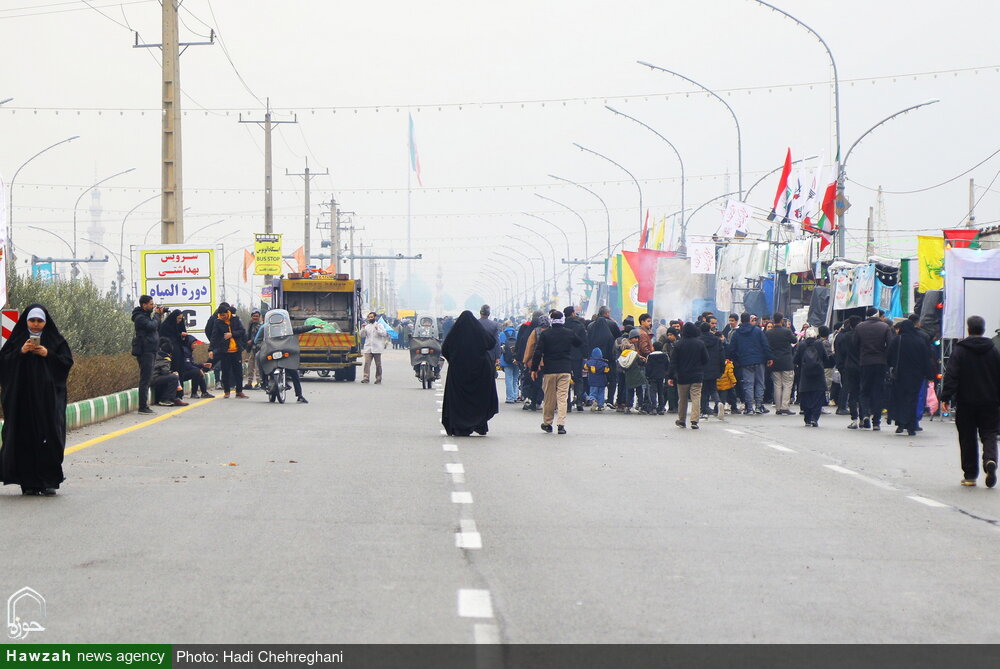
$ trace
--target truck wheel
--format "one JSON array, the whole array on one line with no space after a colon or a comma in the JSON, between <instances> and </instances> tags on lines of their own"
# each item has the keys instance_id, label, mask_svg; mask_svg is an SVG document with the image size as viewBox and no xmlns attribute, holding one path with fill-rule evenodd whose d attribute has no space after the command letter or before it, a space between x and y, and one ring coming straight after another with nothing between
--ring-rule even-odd
<instances>
[{"instance_id":1,"label":"truck wheel","mask_svg":"<svg viewBox=\"0 0 1000 669\"><path fill-rule=\"evenodd\" d=\"M327 378L331 375L329 370L320 370L319 372L318 370L318 375L322 378Z\"/></svg>"}]
</instances>

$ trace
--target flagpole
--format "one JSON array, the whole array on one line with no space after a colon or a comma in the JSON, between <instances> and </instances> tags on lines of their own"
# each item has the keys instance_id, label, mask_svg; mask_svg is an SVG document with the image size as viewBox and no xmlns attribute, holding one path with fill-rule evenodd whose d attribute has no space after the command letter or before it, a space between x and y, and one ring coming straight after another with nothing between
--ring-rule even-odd
<instances>
[{"instance_id":1,"label":"flagpole","mask_svg":"<svg viewBox=\"0 0 1000 669\"><path fill-rule=\"evenodd\" d=\"M408 135L407 170L407 256L412 256L412 243L411 236L412 230L411 207L411 185L412 159L413 146L412 129L409 129ZM412 263L406 263L406 281L407 285L405 293L405 297L407 309L412 307ZM409 122L412 126L412 117Z\"/></svg>"}]
</instances>

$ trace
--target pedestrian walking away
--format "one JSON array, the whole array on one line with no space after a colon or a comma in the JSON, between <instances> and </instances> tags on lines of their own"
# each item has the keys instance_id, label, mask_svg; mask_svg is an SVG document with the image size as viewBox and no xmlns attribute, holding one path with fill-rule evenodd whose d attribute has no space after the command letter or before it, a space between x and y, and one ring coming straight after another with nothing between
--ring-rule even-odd
<instances>
[{"instance_id":1,"label":"pedestrian walking away","mask_svg":"<svg viewBox=\"0 0 1000 669\"><path fill-rule=\"evenodd\" d=\"M816 328L809 328L806 333L806 339L799 343L795 350L794 359L795 366L798 370L798 393L799 403L805 426L810 427L818 427L818 423L826 397L826 390L825 367L828 359L824 345Z\"/></svg>"},{"instance_id":2,"label":"pedestrian walking away","mask_svg":"<svg viewBox=\"0 0 1000 669\"><path fill-rule=\"evenodd\" d=\"M777 311L774 315L774 326L764 333L772 353L773 363L770 368L774 391L775 415L795 415L790 409L794 378L793 348L797 342L796 337L785 324L783 313Z\"/></svg>"},{"instance_id":3,"label":"pedestrian walking away","mask_svg":"<svg viewBox=\"0 0 1000 669\"><path fill-rule=\"evenodd\" d=\"M770 413L763 405L765 382L765 369L772 359L772 354L766 338L761 328L753 322L751 314L744 312L739 316L740 324L731 335L731 339L727 349L727 356L739 369L740 386L745 404L744 414L748 415Z\"/></svg>"},{"instance_id":4,"label":"pedestrian walking away","mask_svg":"<svg viewBox=\"0 0 1000 669\"><path fill-rule=\"evenodd\" d=\"M448 436L467 437L474 432L485 436L488 431L488 421L500 411L495 376L494 343L492 336L477 322L471 311L464 311L454 323L442 345L442 354L448 362L441 421Z\"/></svg>"},{"instance_id":5,"label":"pedestrian walking away","mask_svg":"<svg viewBox=\"0 0 1000 669\"><path fill-rule=\"evenodd\" d=\"M859 429L860 367L859 351L857 346L855 329L861 321L860 316L854 315L848 319L843 331L839 334L834 343L836 365L841 374L841 397L837 405L848 407L852 422L848 425L848 429Z\"/></svg>"},{"instance_id":6,"label":"pedestrian walking away","mask_svg":"<svg viewBox=\"0 0 1000 669\"><path fill-rule=\"evenodd\" d=\"M909 436L916 436L917 419L915 410L921 391L934 376L931 361L932 354L930 341L918 331L911 320L905 319L896 326L897 335L892 339L887 352L891 381L890 414L896 427L896 434L901 434L905 431Z\"/></svg>"},{"instance_id":7,"label":"pedestrian walking away","mask_svg":"<svg viewBox=\"0 0 1000 669\"><path fill-rule=\"evenodd\" d=\"M490 318L491 312L491 307L487 304L483 304L480 309L480 317L479 322L485 330L494 340L494 345L491 351L494 361L494 367L499 366L500 350L500 328L498 323Z\"/></svg>"},{"instance_id":8,"label":"pedestrian walking away","mask_svg":"<svg viewBox=\"0 0 1000 669\"><path fill-rule=\"evenodd\" d=\"M0 453L0 476L4 485L16 484L21 486L22 494L53 496L64 479L62 468L66 435L67 380L73 361L71 350L44 306L35 303L23 311L0 352L0 402L4 415Z\"/></svg>"},{"instance_id":9,"label":"pedestrian walking away","mask_svg":"<svg viewBox=\"0 0 1000 669\"><path fill-rule=\"evenodd\" d=\"M856 347L860 366L860 402L861 428L876 431L880 430L883 407L883 394L887 365L887 352L892 336L892 329L883 319L884 313L874 308L868 308L866 320L858 324L855 328L854 346Z\"/></svg>"},{"instance_id":10,"label":"pedestrian walking away","mask_svg":"<svg viewBox=\"0 0 1000 669\"><path fill-rule=\"evenodd\" d=\"M698 326L689 322L682 326L680 340L674 345L668 377L668 384L677 387L679 398L677 427L686 428L688 403L691 402L691 415L690 428L698 429L704 369L709 360L708 351L700 337L701 333Z\"/></svg>"},{"instance_id":11,"label":"pedestrian walking away","mask_svg":"<svg viewBox=\"0 0 1000 669\"><path fill-rule=\"evenodd\" d=\"M389 339L388 333L383 325L378 320L376 312L370 312L367 316L366 323L362 329L364 363L362 383L370 383L370 368L373 360L375 364L375 384L382 384L382 356Z\"/></svg>"},{"instance_id":12,"label":"pedestrian walking away","mask_svg":"<svg viewBox=\"0 0 1000 669\"><path fill-rule=\"evenodd\" d=\"M595 412L603 412L605 407L606 392L608 380L611 370L610 364L604 357L601 349L596 347L591 351L591 356L585 363L585 367L588 377L590 397L592 401L591 410Z\"/></svg>"},{"instance_id":13,"label":"pedestrian walking away","mask_svg":"<svg viewBox=\"0 0 1000 669\"><path fill-rule=\"evenodd\" d=\"M139 299L139 305L133 309L131 316L135 332L132 342L132 355L136 357L139 370L138 393L139 413L149 414L154 412L149 408L149 390L154 361L159 349L159 331L164 311L163 307L157 307L152 297L148 295L142 295Z\"/></svg>"},{"instance_id":14,"label":"pedestrian walking away","mask_svg":"<svg viewBox=\"0 0 1000 669\"><path fill-rule=\"evenodd\" d=\"M979 444L976 439L982 442L982 460L986 486L992 489L997 483L997 431L1000 420L1000 352L990 339L985 336L985 320L977 315L967 318L968 337L956 343L947 362L940 397L943 410L948 412L954 402L963 474L962 486L975 486L979 475Z\"/></svg>"},{"instance_id":15,"label":"pedestrian walking away","mask_svg":"<svg viewBox=\"0 0 1000 669\"><path fill-rule=\"evenodd\" d=\"M551 434L553 426L554 417L558 434L566 434L565 423L568 405L568 396L572 374L572 362L575 349L583 345L583 341L572 330L565 328L565 316L563 312L552 310L549 315L551 327L538 335L532 356L531 371L532 377L537 379L540 370L544 370L543 385L544 400L542 430Z\"/></svg>"}]
</instances>

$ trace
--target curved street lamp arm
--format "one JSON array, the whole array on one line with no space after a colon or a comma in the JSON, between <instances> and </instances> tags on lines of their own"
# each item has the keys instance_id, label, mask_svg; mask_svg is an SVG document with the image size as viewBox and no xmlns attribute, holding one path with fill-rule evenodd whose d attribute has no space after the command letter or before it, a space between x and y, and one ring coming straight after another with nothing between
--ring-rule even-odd
<instances>
[{"instance_id":1,"label":"curved street lamp arm","mask_svg":"<svg viewBox=\"0 0 1000 669\"><path fill-rule=\"evenodd\" d=\"M690 78L675 71L665 68L643 61L636 61L638 64L676 76L697 86L712 96L724 105L731 115L736 126L738 149L738 172L739 192L742 193L742 145L741 128L737 117L731 106L720 96L712 90L698 82Z\"/></svg>"},{"instance_id":2,"label":"curved street lamp arm","mask_svg":"<svg viewBox=\"0 0 1000 669\"><path fill-rule=\"evenodd\" d=\"M55 237L65 244L66 244L73 258L76 258L76 253L72 246L64 239L60 236L53 232L45 228L40 227L36 226L25 226L31 229L38 230L49 234Z\"/></svg>"},{"instance_id":3,"label":"curved street lamp arm","mask_svg":"<svg viewBox=\"0 0 1000 669\"><path fill-rule=\"evenodd\" d=\"M685 169L682 157L679 151L673 143L660 133L645 123L606 104L605 108L614 113L623 117L631 120L650 131L662 140L667 143L674 152L679 162L681 177L681 219L682 231L684 228L685 192Z\"/></svg>"},{"instance_id":4,"label":"curved street lamp arm","mask_svg":"<svg viewBox=\"0 0 1000 669\"><path fill-rule=\"evenodd\" d=\"M555 179L571 184L584 190L598 199L601 203L606 213L607 233L607 247L608 255L610 255L611 243L611 231L610 214L609 209L601 196L594 191L579 183L571 181L553 174L549 174L548 177Z\"/></svg>"},{"instance_id":5,"label":"curved street lamp arm","mask_svg":"<svg viewBox=\"0 0 1000 669\"><path fill-rule=\"evenodd\" d=\"M161 196L163 193L156 193L156 194L144 200L136 205L127 213L123 219L120 232L120 240L119 255L123 254L124 228L128 217L141 206Z\"/></svg>"},{"instance_id":6,"label":"curved street lamp arm","mask_svg":"<svg viewBox=\"0 0 1000 669\"><path fill-rule=\"evenodd\" d=\"M80 201L84 195L103 183L118 176L134 171L136 168L133 167L116 173L104 178L85 189L78 197L74 205L74 228L73 232L74 252L74 258L76 254L77 229L76 214L76 210Z\"/></svg>"},{"instance_id":7,"label":"curved street lamp arm","mask_svg":"<svg viewBox=\"0 0 1000 669\"><path fill-rule=\"evenodd\" d=\"M589 252L589 236L586 222L580 214L565 204L543 195L536 193L534 194L540 198L558 205L573 213L580 221L583 227L584 233L584 253L586 256Z\"/></svg>"},{"instance_id":8,"label":"curved street lamp arm","mask_svg":"<svg viewBox=\"0 0 1000 669\"><path fill-rule=\"evenodd\" d=\"M521 212L522 214L542 221L554 227L563 235L567 249L567 260L571 254L569 239L567 234L561 227L550 221L540 216L527 212Z\"/></svg>"},{"instance_id":9,"label":"curved street lamp arm","mask_svg":"<svg viewBox=\"0 0 1000 669\"><path fill-rule=\"evenodd\" d=\"M865 137L878 128L889 121L897 117L922 107L937 103L940 99L933 99L908 107L884 118L866 131L851 145L841 162L842 169L846 174L846 168L849 157L854 149Z\"/></svg>"},{"instance_id":10,"label":"curved street lamp arm","mask_svg":"<svg viewBox=\"0 0 1000 669\"><path fill-rule=\"evenodd\" d=\"M641 230L643 222L642 190L638 181L632 173L620 164L608 157L574 142L573 145L582 150L602 158L615 165L627 174L633 181L638 191L639 197L639 225Z\"/></svg>"}]
</instances>

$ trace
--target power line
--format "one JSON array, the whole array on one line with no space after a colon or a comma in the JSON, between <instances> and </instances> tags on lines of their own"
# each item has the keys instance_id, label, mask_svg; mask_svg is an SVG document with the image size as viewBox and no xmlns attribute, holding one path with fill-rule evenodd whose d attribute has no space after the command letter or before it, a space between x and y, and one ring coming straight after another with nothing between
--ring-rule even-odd
<instances>
[{"instance_id":1,"label":"power line","mask_svg":"<svg viewBox=\"0 0 1000 669\"><path fill-rule=\"evenodd\" d=\"M82 8L77 4L82 0L73 0L72 2L61 2L35 6L0 9L0 20L30 17L81 11L96 10L98 6L92 6L89 2L83 1L87 6ZM152 2L155 0L121 0L120 2L104 5L100 5L99 9L109 9L124 4L138 4ZM67 5L76 5L76 6L39 12L33 10L44 8L57 7ZM15 14L6 14L12 12L18 12L21 11L29 11L29 13Z\"/></svg>"},{"instance_id":2,"label":"power line","mask_svg":"<svg viewBox=\"0 0 1000 669\"><path fill-rule=\"evenodd\" d=\"M985 163L998 154L1000 154L1000 149L998 149L975 165L954 177L935 185L917 189L904 191L892 191L883 189L883 193L898 195L913 194L932 190L952 182L966 175ZM877 192L878 188L874 188L860 183L855 180L848 178L847 180L854 184L871 191Z\"/></svg>"}]
</instances>

